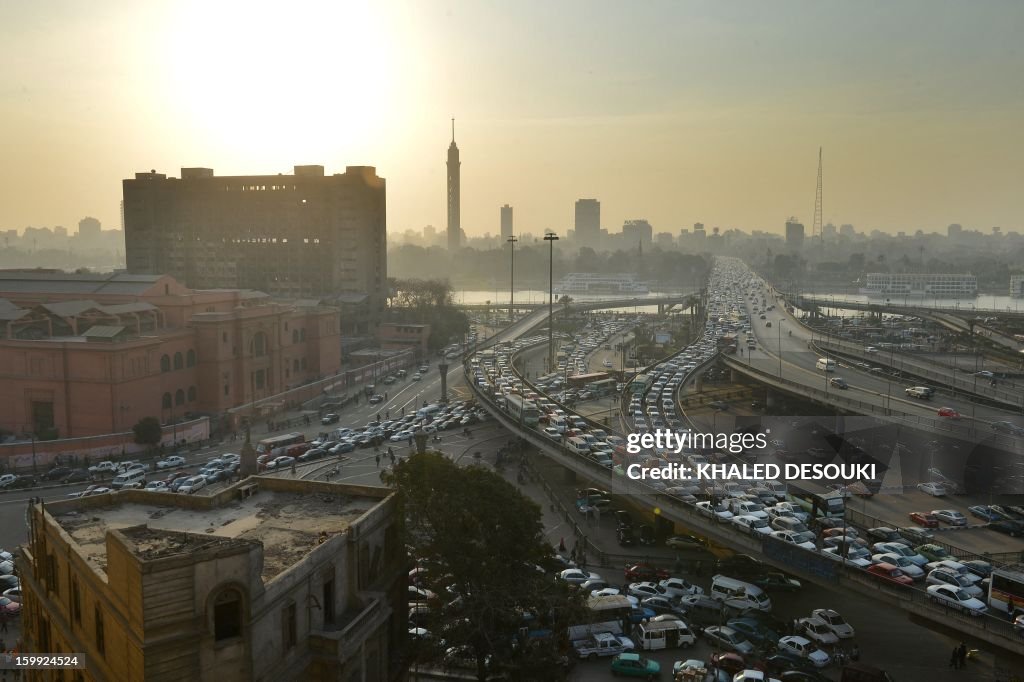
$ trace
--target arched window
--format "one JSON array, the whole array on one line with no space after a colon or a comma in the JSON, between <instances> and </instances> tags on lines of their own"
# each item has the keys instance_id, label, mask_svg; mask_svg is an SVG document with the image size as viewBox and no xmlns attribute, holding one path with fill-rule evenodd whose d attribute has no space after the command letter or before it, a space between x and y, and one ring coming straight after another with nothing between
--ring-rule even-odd
<instances>
[{"instance_id":1,"label":"arched window","mask_svg":"<svg viewBox=\"0 0 1024 682\"><path fill-rule=\"evenodd\" d=\"M303 327L300 331L300 341L305 343L306 339L306 331Z\"/></svg>"},{"instance_id":2,"label":"arched window","mask_svg":"<svg viewBox=\"0 0 1024 682\"><path fill-rule=\"evenodd\" d=\"M192 402L196 400L196 396L197 392L195 386L189 386L187 394L187 398L188 402Z\"/></svg>"},{"instance_id":3,"label":"arched window","mask_svg":"<svg viewBox=\"0 0 1024 682\"><path fill-rule=\"evenodd\" d=\"M175 370L179 370L183 368L183 357L180 352L176 352L174 355L173 365Z\"/></svg>"},{"instance_id":4,"label":"arched window","mask_svg":"<svg viewBox=\"0 0 1024 682\"><path fill-rule=\"evenodd\" d=\"M160 362L161 372L169 372L171 368L171 361L168 355L164 354L161 358Z\"/></svg>"},{"instance_id":5,"label":"arched window","mask_svg":"<svg viewBox=\"0 0 1024 682\"><path fill-rule=\"evenodd\" d=\"M183 405L185 401L185 395L184 390L178 389L175 394L175 405L178 406Z\"/></svg>"},{"instance_id":6,"label":"arched window","mask_svg":"<svg viewBox=\"0 0 1024 682\"><path fill-rule=\"evenodd\" d=\"M213 631L215 642L241 636L242 632L243 617L242 610L243 602L241 593L237 589L229 588L221 591L213 600Z\"/></svg>"},{"instance_id":7,"label":"arched window","mask_svg":"<svg viewBox=\"0 0 1024 682\"><path fill-rule=\"evenodd\" d=\"M296 344L299 340L299 332L296 328L296 330L292 330L292 342Z\"/></svg>"},{"instance_id":8,"label":"arched window","mask_svg":"<svg viewBox=\"0 0 1024 682\"><path fill-rule=\"evenodd\" d=\"M258 332L252 337L251 348L252 355L259 357L265 355L267 351L266 335L262 332Z\"/></svg>"},{"instance_id":9,"label":"arched window","mask_svg":"<svg viewBox=\"0 0 1024 682\"><path fill-rule=\"evenodd\" d=\"M162 409L168 409L172 408L172 397L170 393L163 393L162 400Z\"/></svg>"},{"instance_id":10,"label":"arched window","mask_svg":"<svg viewBox=\"0 0 1024 682\"><path fill-rule=\"evenodd\" d=\"M186 357L186 367L194 367L196 364L196 352L192 349L188 349Z\"/></svg>"}]
</instances>

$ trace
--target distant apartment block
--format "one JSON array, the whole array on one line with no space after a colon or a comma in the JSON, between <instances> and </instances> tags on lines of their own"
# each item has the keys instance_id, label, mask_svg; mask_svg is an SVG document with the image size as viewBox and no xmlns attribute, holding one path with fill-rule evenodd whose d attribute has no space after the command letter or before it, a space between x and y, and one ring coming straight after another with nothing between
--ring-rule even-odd
<instances>
[{"instance_id":1,"label":"distant apartment block","mask_svg":"<svg viewBox=\"0 0 1024 682\"><path fill-rule=\"evenodd\" d=\"M575 234L575 239L579 242L586 245L593 245L599 238L601 218L601 206L599 201L595 199L578 199L575 203L575 220L574 224Z\"/></svg>"},{"instance_id":2,"label":"distant apartment block","mask_svg":"<svg viewBox=\"0 0 1024 682\"><path fill-rule=\"evenodd\" d=\"M252 289L283 298L341 297L360 301L366 314L345 322L357 326L348 333L368 333L385 308L387 291L385 179L378 177L373 167L349 166L344 174L325 175L323 166L295 166L294 175L216 176L210 168L182 168L180 180L155 172L139 173L123 182L126 259L129 274L169 275L193 289Z\"/></svg>"},{"instance_id":3,"label":"distant apartment block","mask_svg":"<svg viewBox=\"0 0 1024 682\"><path fill-rule=\"evenodd\" d=\"M500 231L501 239L503 243L508 239L512 237L514 233L513 212L513 208L507 204L500 208Z\"/></svg>"},{"instance_id":4,"label":"distant apartment block","mask_svg":"<svg viewBox=\"0 0 1024 682\"><path fill-rule=\"evenodd\" d=\"M785 237L787 246L793 249L798 250L802 248L804 243L805 231L804 225L798 222L795 218L792 218L785 223Z\"/></svg>"},{"instance_id":5,"label":"distant apartment block","mask_svg":"<svg viewBox=\"0 0 1024 682\"><path fill-rule=\"evenodd\" d=\"M918 296L942 298L969 298L977 296L977 277L970 274L893 273L868 273L865 287L861 288L861 293L873 296Z\"/></svg>"},{"instance_id":6,"label":"distant apartment block","mask_svg":"<svg viewBox=\"0 0 1024 682\"><path fill-rule=\"evenodd\" d=\"M622 236L625 241L625 248L630 249L650 245L653 239L653 228L647 220L643 219L634 219L625 221L622 230Z\"/></svg>"},{"instance_id":7,"label":"distant apartment block","mask_svg":"<svg viewBox=\"0 0 1024 682\"><path fill-rule=\"evenodd\" d=\"M1024 298L1024 275L1019 274L1017 275L1011 275L1010 279L1009 294L1011 297L1020 298Z\"/></svg>"},{"instance_id":8,"label":"distant apartment block","mask_svg":"<svg viewBox=\"0 0 1024 682\"><path fill-rule=\"evenodd\" d=\"M269 477L249 478L211 494L177 495L136 489L28 506L29 537L17 560L22 592L21 636L24 652L76 652L84 655L85 667L65 676L47 671L28 671L28 680L201 682L398 680L403 671L401 647L407 636L406 552L399 531L399 515L394 494L387 489Z\"/></svg>"}]
</instances>

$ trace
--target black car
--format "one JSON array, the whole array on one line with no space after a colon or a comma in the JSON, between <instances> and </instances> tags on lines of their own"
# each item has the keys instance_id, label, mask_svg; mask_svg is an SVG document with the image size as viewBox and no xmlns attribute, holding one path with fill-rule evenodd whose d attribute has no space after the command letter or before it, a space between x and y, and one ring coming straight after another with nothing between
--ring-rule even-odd
<instances>
[{"instance_id":1,"label":"black car","mask_svg":"<svg viewBox=\"0 0 1024 682\"><path fill-rule=\"evenodd\" d=\"M765 590L779 592L797 592L802 589L802 585L799 580L790 577L778 572L769 572L752 578L751 582Z\"/></svg>"},{"instance_id":2,"label":"black car","mask_svg":"<svg viewBox=\"0 0 1024 682\"><path fill-rule=\"evenodd\" d=\"M300 455L296 460L304 462L318 459L327 455L327 451L320 448L313 448Z\"/></svg>"},{"instance_id":3,"label":"black car","mask_svg":"<svg viewBox=\"0 0 1024 682\"><path fill-rule=\"evenodd\" d=\"M998 532L1006 534L1012 537L1017 537L1024 534L1024 524L1018 521L1007 519L1000 520L991 522L987 527Z\"/></svg>"},{"instance_id":4,"label":"black car","mask_svg":"<svg viewBox=\"0 0 1024 682\"><path fill-rule=\"evenodd\" d=\"M19 475L16 479L6 486L6 489L20 489L35 487L39 482L37 477L32 475Z\"/></svg>"},{"instance_id":5,"label":"black car","mask_svg":"<svg viewBox=\"0 0 1024 682\"><path fill-rule=\"evenodd\" d=\"M622 527L633 528L633 521L631 516L626 510L616 510L614 513L618 528L624 528Z\"/></svg>"},{"instance_id":6,"label":"black car","mask_svg":"<svg viewBox=\"0 0 1024 682\"><path fill-rule=\"evenodd\" d=\"M641 525L639 528L639 540L642 545L654 545L657 541L655 536L655 532L653 527L649 525Z\"/></svg>"},{"instance_id":7,"label":"black car","mask_svg":"<svg viewBox=\"0 0 1024 682\"><path fill-rule=\"evenodd\" d=\"M787 652L780 652L764 658L764 662L770 673L779 673L801 669L806 665L806 660L797 655Z\"/></svg>"},{"instance_id":8,"label":"black car","mask_svg":"<svg viewBox=\"0 0 1024 682\"><path fill-rule=\"evenodd\" d=\"M618 544L624 547L634 546L636 543L636 539L631 527L624 527L619 528L617 532Z\"/></svg>"},{"instance_id":9,"label":"black car","mask_svg":"<svg viewBox=\"0 0 1024 682\"><path fill-rule=\"evenodd\" d=\"M741 576L754 574L761 575L767 572L767 568L765 564L759 560L751 556L743 554L737 554L730 557L716 561L715 567L717 572L731 576Z\"/></svg>"},{"instance_id":10,"label":"black car","mask_svg":"<svg viewBox=\"0 0 1024 682\"><path fill-rule=\"evenodd\" d=\"M321 418L321 425L327 425L337 423L340 419L340 415L335 413L328 413Z\"/></svg>"},{"instance_id":11,"label":"black car","mask_svg":"<svg viewBox=\"0 0 1024 682\"><path fill-rule=\"evenodd\" d=\"M845 390L849 388L849 384L844 378L840 377L833 377L829 382L832 387L840 389Z\"/></svg>"},{"instance_id":12,"label":"black car","mask_svg":"<svg viewBox=\"0 0 1024 682\"><path fill-rule=\"evenodd\" d=\"M91 480L91 473L86 469L75 469L62 479L62 483L70 483L87 481Z\"/></svg>"},{"instance_id":13,"label":"black car","mask_svg":"<svg viewBox=\"0 0 1024 682\"><path fill-rule=\"evenodd\" d=\"M71 467L54 467L45 473L42 477L46 480L61 480L72 472Z\"/></svg>"},{"instance_id":14,"label":"black car","mask_svg":"<svg viewBox=\"0 0 1024 682\"><path fill-rule=\"evenodd\" d=\"M898 531L892 528L883 526L872 528L867 531L867 536L877 542L901 542L903 541L902 537Z\"/></svg>"}]
</instances>

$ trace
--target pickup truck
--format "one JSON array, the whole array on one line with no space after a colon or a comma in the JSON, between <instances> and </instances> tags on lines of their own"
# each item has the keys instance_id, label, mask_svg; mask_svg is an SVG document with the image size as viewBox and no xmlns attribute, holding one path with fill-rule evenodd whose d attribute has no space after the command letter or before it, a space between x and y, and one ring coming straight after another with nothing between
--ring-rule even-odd
<instances>
[{"instance_id":1,"label":"pickup truck","mask_svg":"<svg viewBox=\"0 0 1024 682\"><path fill-rule=\"evenodd\" d=\"M905 392L908 397L917 398L926 400L931 398L935 390L929 387L915 386L905 389Z\"/></svg>"},{"instance_id":2,"label":"pickup truck","mask_svg":"<svg viewBox=\"0 0 1024 682\"><path fill-rule=\"evenodd\" d=\"M635 648L633 643L628 637L606 633L596 633L587 638L573 642L573 647L578 658L594 660L598 657L613 656L625 652L633 651Z\"/></svg>"}]
</instances>

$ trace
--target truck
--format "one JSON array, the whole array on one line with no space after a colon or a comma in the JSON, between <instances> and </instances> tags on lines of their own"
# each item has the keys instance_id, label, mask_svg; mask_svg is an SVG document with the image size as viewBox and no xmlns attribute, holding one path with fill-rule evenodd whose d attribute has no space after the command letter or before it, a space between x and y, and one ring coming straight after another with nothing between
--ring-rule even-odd
<instances>
[{"instance_id":1,"label":"truck","mask_svg":"<svg viewBox=\"0 0 1024 682\"><path fill-rule=\"evenodd\" d=\"M598 657L605 657L617 655L624 652L629 652L635 649L633 642L629 638L605 632L594 634L584 639L573 642L573 647L578 658L594 660Z\"/></svg>"},{"instance_id":2,"label":"truck","mask_svg":"<svg viewBox=\"0 0 1024 682\"><path fill-rule=\"evenodd\" d=\"M718 350L726 354L735 354L737 346L737 339L735 334L727 334L717 338L716 345Z\"/></svg>"}]
</instances>

